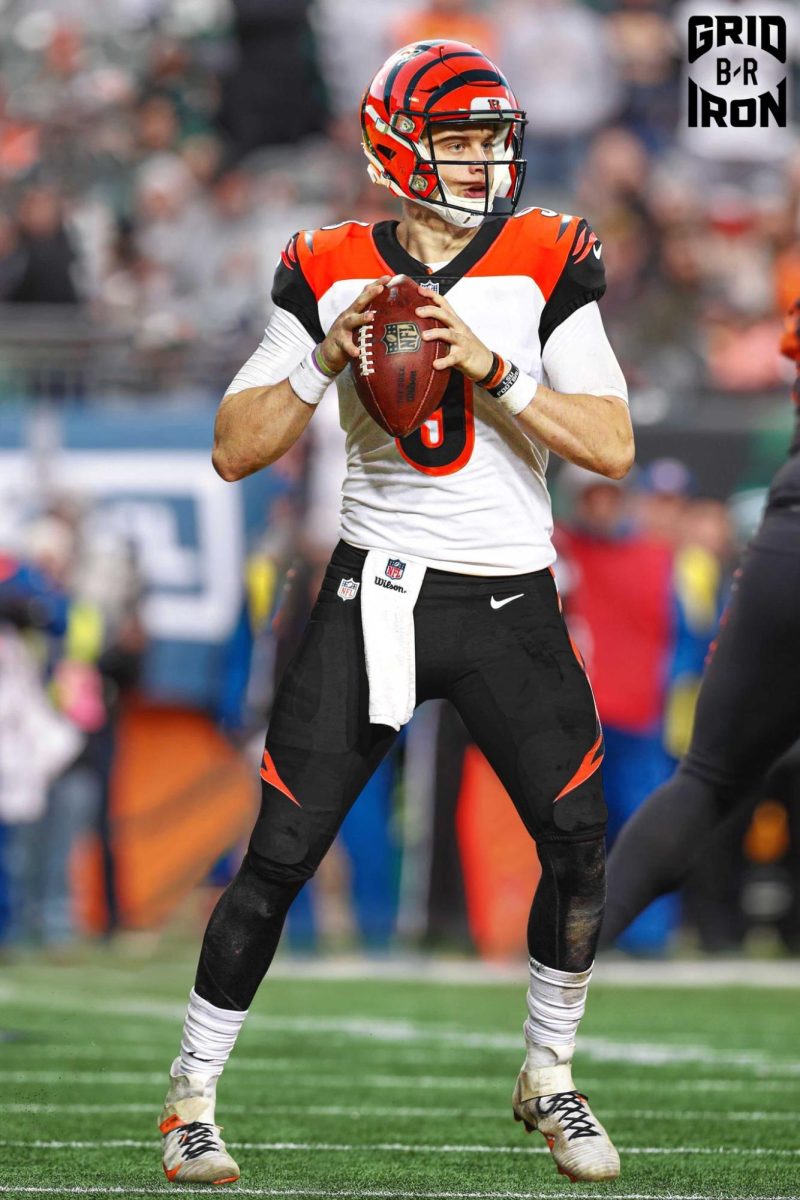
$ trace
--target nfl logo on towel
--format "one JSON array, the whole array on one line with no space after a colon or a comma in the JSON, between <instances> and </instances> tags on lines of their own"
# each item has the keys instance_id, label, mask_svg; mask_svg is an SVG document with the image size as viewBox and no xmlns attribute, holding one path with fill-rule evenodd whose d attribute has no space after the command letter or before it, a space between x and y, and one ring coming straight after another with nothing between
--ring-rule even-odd
<instances>
[{"instance_id":1,"label":"nfl logo on towel","mask_svg":"<svg viewBox=\"0 0 800 1200\"><path fill-rule=\"evenodd\" d=\"M360 581L356 581L352 578L348 579L342 579L339 586L337 595L345 601L352 600L356 595L360 585Z\"/></svg>"},{"instance_id":2,"label":"nfl logo on towel","mask_svg":"<svg viewBox=\"0 0 800 1200\"><path fill-rule=\"evenodd\" d=\"M398 559L389 559L385 571L386 576L391 579L398 579L402 578L406 564L402 561Z\"/></svg>"}]
</instances>

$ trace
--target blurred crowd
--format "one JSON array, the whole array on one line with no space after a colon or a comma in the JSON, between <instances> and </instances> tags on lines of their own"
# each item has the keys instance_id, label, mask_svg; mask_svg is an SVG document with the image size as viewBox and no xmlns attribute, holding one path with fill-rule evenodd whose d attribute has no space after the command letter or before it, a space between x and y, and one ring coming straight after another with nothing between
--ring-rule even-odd
<instances>
[{"instance_id":1,"label":"blurred crowd","mask_svg":"<svg viewBox=\"0 0 800 1200\"><path fill-rule=\"evenodd\" d=\"M416 39L442 35L474 42L498 59L529 116L526 145L529 167L524 203L586 214L603 238L609 283L604 315L633 389L660 391L676 407L699 388L756 392L778 387L782 373L775 347L778 316L800 289L800 154L791 133L752 137L732 161L711 135L691 140L682 118L687 0L431 0L416 7L394 0L357 5L339 0L119 0L97 22L88 0L15 0L0 6L4 53L0 67L0 303L26 307L34 332L0 340L0 394L54 389L41 381L42 355L65 358L58 323L83 317L95 358L61 382L57 393L177 391L193 381L209 398L225 385L263 326L277 253L293 230L346 219L378 220L396 212L390 194L368 184L359 142L358 103L367 81L393 48ZM55 306L56 312L36 324L31 305ZM798 47L790 43L790 72L796 77Z\"/></svg>"},{"instance_id":2,"label":"blurred crowd","mask_svg":"<svg viewBox=\"0 0 800 1200\"><path fill-rule=\"evenodd\" d=\"M81 839L93 833L98 839L102 867L103 929L110 935L118 928L119 910L110 817L111 780L116 746L116 732L122 698L135 682L145 637L139 614L141 583L132 548L98 518L97 513L64 496L19 530L15 547L0 549L0 949L36 945L58 954L69 949L82 932L75 903L74 854Z\"/></svg>"}]
</instances>

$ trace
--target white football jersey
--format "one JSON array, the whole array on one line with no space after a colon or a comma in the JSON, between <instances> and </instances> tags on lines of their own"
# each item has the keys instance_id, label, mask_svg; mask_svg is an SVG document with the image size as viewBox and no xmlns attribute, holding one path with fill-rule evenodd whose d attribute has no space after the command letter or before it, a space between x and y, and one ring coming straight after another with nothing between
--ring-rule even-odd
<instances>
[{"instance_id":1,"label":"white football jersey","mask_svg":"<svg viewBox=\"0 0 800 1200\"><path fill-rule=\"evenodd\" d=\"M484 576L522 573L548 567L554 560L551 507L545 480L548 452L483 390L454 369L441 406L415 433L395 439L374 422L359 401L349 367L337 379L341 424L346 433L347 470L342 493L340 536L355 547L380 549L424 560L443 569ZM600 244L583 219L534 208L504 221L487 221L456 258L433 272L407 254L396 238L397 222L357 223L295 234L283 252L272 293L275 306L294 316L315 344L323 339L338 315L353 302L365 284L384 274L403 274L438 289L482 342L537 381L548 382L541 357L548 340L571 314L597 300L606 289ZM624 381L611 354L613 367L581 390L625 396Z\"/></svg>"}]
</instances>

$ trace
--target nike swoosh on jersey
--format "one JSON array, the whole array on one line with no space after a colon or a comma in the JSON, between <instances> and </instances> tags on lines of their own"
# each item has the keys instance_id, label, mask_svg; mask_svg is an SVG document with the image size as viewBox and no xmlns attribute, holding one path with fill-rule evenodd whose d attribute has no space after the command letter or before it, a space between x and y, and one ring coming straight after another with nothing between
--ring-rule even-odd
<instances>
[{"instance_id":1,"label":"nike swoosh on jersey","mask_svg":"<svg viewBox=\"0 0 800 1200\"><path fill-rule=\"evenodd\" d=\"M523 597L525 593L521 593L498 601L492 595L490 602L492 609L499 609L515 600Z\"/></svg>"}]
</instances>

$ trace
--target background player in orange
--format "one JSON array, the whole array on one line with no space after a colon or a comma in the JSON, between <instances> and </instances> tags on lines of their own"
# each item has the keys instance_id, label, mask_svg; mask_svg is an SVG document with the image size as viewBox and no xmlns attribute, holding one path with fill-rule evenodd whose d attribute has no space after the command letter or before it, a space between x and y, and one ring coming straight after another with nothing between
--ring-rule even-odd
<instances>
[{"instance_id":1,"label":"background player in orange","mask_svg":"<svg viewBox=\"0 0 800 1200\"><path fill-rule=\"evenodd\" d=\"M288 906L322 860L350 806L418 703L437 696L451 700L503 783L537 846L543 869L527 926L530 961L524 1061L512 1098L515 1117L546 1136L559 1170L578 1180L613 1179L619 1172L619 1155L572 1080L571 1061L592 967L605 896L605 811L600 774L602 736L588 680L566 632L552 576L552 521L545 477L548 451L616 479L632 465L633 443L624 379L605 335L596 302L605 289L600 243L583 219L539 208L515 215L524 174L522 147L525 118L501 72L478 49L457 42L419 42L399 50L376 75L362 101L362 138L371 177L403 199L402 221L355 223L293 235L275 273L273 314L261 345L229 387L218 414L213 461L222 478L234 481L275 461L295 443L335 378L348 457L338 543L299 650L285 672L275 700L262 763L262 806L242 867L211 916L160 1123L168 1179L223 1183L240 1174L214 1123L215 1087L253 998L274 954ZM372 420L357 398L351 370L358 328L372 321L371 304L392 276L401 272L421 284L419 313L438 316L449 348L437 368L453 368L440 409L423 429L395 440Z\"/></svg>"}]
</instances>

